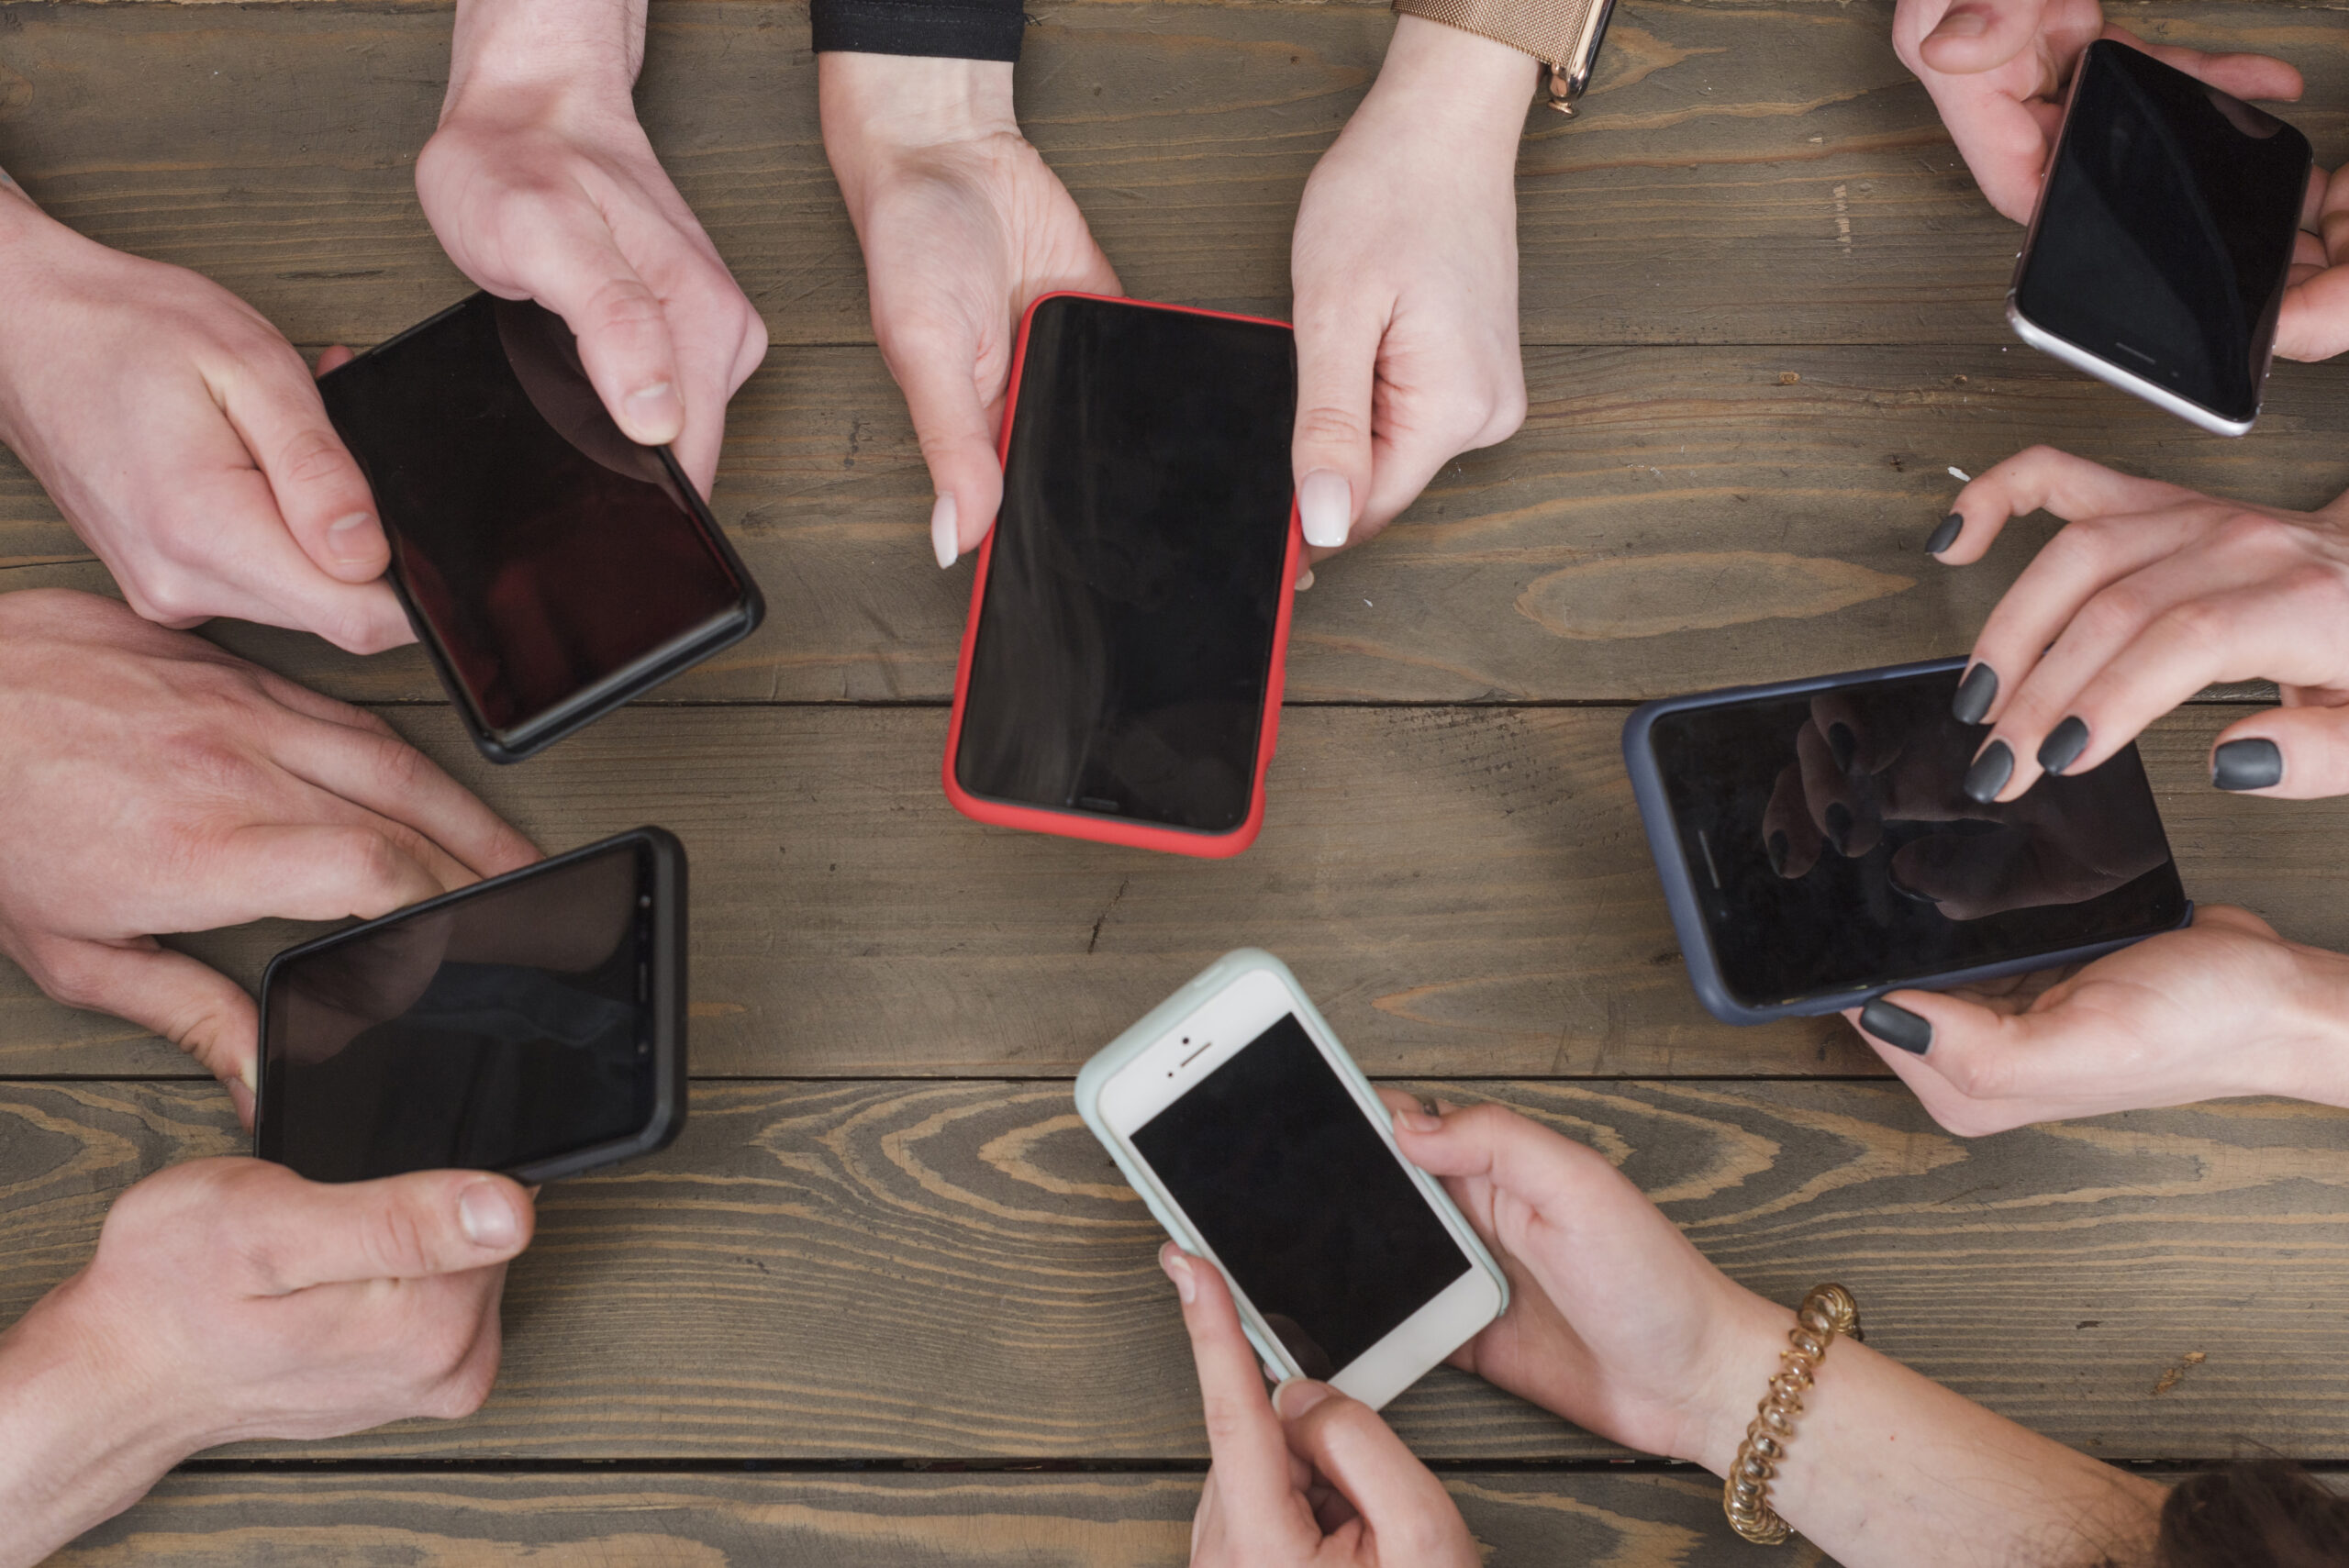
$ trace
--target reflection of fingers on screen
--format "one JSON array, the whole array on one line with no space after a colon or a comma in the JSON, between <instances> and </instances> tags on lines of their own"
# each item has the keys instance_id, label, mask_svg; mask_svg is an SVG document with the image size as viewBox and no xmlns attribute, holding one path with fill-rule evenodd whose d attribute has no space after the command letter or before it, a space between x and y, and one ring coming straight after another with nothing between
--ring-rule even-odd
<instances>
[{"instance_id":1,"label":"reflection of fingers on screen","mask_svg":"<svg viewBox=\"0 0 2349 1568\"><path fill-rule=\"evenodd\" d=\"M1893 857L1889 872L1896 889L1935 906L1950 919L1969 920L2017 909L2080 904L2094 899L2132 879L2081 862L2046 834L2029 828L2008 825L1986 832L1935 834L1907 845Z\"/></svg>"},{"instance_id":2,"label":"reflection of fingers on screen","mask_svg":"<svg viewBox=\"0 0 2349 1568\"><path fill-rule=\"evenodd\" d=\"M1823 843L1809 814L1798 764L1790 762L1780 772L1761 821L1764 851L1775 873L1782 878L1794 879L1803 876L1817 863Z\"/></svg>"},{"instance_id":3,"label":"reflection of fingers on screen","mask_svg":"<svg viewBox=\"0 0 2349 1568\"><path fill-rule=\"evenodd\" d=\"M449 943L448 958L465 963L529 965L562 973L581 973L601 965L631 935L638 892L639 862L633 848L625 848L580 862L557 873L523 880L488 897L459 906L456 932Z\"/></svg>"}]
</instances>

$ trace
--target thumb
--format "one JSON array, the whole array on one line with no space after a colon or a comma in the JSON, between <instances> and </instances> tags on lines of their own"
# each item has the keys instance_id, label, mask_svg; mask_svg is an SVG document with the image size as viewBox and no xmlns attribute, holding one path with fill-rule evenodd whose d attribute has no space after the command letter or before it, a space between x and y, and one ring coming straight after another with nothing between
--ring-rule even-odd
<instances>
[{"instance_id":1,"label":"thumb","mask_svg":"<svg viewBox=\"0 0 2349 1568\"><path fill-rule=\"evenodd\" d=\"M2215 787L2238 793L2254 793L2278 798L2308 799L2349 794L2349 707L2299 706L2271 709L2237 722L2220 733L2211 753L2211 780Z\"/></svg>"},{"instance_id":2,"label":"thumb","mask_svg":"<svg viewBox=\"0 0 2349 1568\"><path fill-rule=\"evenodd\" d=\"M1293 439L1293 470L1297 479L1299 518L1308 545L1331 550L1346 545L1369 493L1373 469L1373 403L1376 357L1385 326L1383 316L1365 311L1350 299L1323 304L1308 295L1298 298L1296 332L1298 374L1297 407Z\"/></svg>"},{"instance_id":3,"label":"thumb","mask_svg":"<svg viewBox=\"0 0 2349 1568\"><path fill-rule=\"evenodd\" d=\"M526 1248L534 1230L534 1211L524 1189L506 1177L482 1172L431 1171L366 1182L338 1184L311 1183L286 1171L283 1189L268 1205L242 1211L239 1221L249 1232L242 1250L260 1275L261 1294L282 1295L320 1284L373 1280L410 1280L473 1270L507 1262Z\"/></svg>"},{"instance_id":4,"label":"thumb","mask_svg":"<svg viewBox=\"0 0 2349 1568\"><path fill-rule=\"evenodd\" d=\"M342 583L366 583L382 575L389 562L389 549L367 482L330 423L312 377L289 349L285 365L248 366L218 388L223 411L268 484L279 515L301 550L318 569Z\"/></svg>"},{"instance_id":5,"label":"thumb","mask_svg":"<svg viewBox=\"0 0 2349 1568\"><path fill-rule=\"evenodd\" d=\"M1443 1545L1465 1528L1445 1488L1374 1410L1323 1383L1294 1378L1275 1391L1274 1400L1290 1450L1347 1499L1378 1543L1380 1560L1419 1563L1443 1560Z\"/></svg>"},{"instance_id":6,"label":"thumb","mask_svg":"<svg viewBox=\"0 0 2349 1568\"><path fill-rule=\"evenodd\" d=\"M146 939L127 945L72 939L50 941L28 953L28 967L46 993L69 1006L107 1013L125 1019L173 1041L229 1087L242 1121L250 1127L257 1072L257 1011L250 995L228 977L192 958Z\"/></svg>"},{"instance_id":7,"label":"thumb","mask_svg":"<svg viewBox=\"0 0 2349 1568\"><path fill-rule=\"evenodd\" d=\"M534 298L562 317L576 339L582 365L608 412L625 435L640 444L656 446L675 442L685 428L685 413L673 335L662 301L640 277L599 219L574 217L537 252L542 265L529 272Z\"/></svg>"},{"instance_id":8,"label":"thumb","mask_svg":"<svg viewBox=\"0 0 2349 1568\"><path fill-rule=\"evenodd\" d=\"M1969 74L1990 71L2011 61L2032 42L2039 31L2043 10L2043 0L1956 0L1920 45L1920 56L1932 70L1949 74Z\"/></svg>"},{"instance_id":9,"label":"thumb","mask_svg":"<svg viewBox=\"0 0 2349 1568\"><path fill-rule=\"evenodd\" d=\"M932 545L941 568L948 567L984 539L994 522L1002 495L1002 473L996 444L996 433L973 376L978 349L975 343L943 343L929 338L906 345L890 359L890 369L904 394L935 491L931 522Z\"/></svg>"}]
</instances>

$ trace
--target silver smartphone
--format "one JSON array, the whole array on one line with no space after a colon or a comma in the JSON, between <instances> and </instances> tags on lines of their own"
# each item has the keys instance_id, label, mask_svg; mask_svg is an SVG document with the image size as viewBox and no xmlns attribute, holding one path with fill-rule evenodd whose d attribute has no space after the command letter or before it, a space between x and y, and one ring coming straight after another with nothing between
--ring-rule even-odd
<instances>
[{"instance_id":1,"label":"silver smartphone","mask_svg":"<svg viewBox=\"0 0 2349 1568\"><path fill-rule=\"evenodd\" d=\"M2310 143L2294 127L2122 43L2099 39L2082 54L2040 201L2008 295L2007 318L2026 343L2216 434L2243 436L2257 418L2311 166Z\"/></svg>"}]
</instances>

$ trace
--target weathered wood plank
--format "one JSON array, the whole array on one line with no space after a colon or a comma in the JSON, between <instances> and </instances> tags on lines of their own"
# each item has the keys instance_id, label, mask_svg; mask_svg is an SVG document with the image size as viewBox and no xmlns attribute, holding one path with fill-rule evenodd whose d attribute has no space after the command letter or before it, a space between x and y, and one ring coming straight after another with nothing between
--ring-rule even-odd
<instances>
[{"instance_id":1,"label":"weathered wood plank","mask_svg":"<svg viewBox=\"0 0 2349 1568\"><path fill-rule=\"evenodd\" d=\"M1721 6L1636 1L1620 12L1585 116L1570 126L1538 112L1520 162L1525 328L1533 342L2005 341L1998 307L2017 232L1982 202L1887 39L1890 4ZM461 287L416 207L408 165L433 125L446 71L447 11L438 7L18 6L0 39L0 160L61 217L110 243L198 268L246 295L302 341L376 341L443 304ZM1288 227L1304 178L1373 77L1390 24L1379 6L1088 3L1040 6L1020 73L1024 120L1083 206L1128 287L1150 295L1254 310L1285 308ZM782 343L869 341L859 256L819 147L802 6L670 1L657 9L640 99L655 144ZM2304 6L2199 2L2125 8L2131 23L2159 38L2282 52L2305 68L2313 107L2295 111L2329 166L2349 134L2349 50L2339 29Z\"/></svg>"},{"instance_id":2,"label":"weathered wood plank","mask_svg":"<svg viewBox=\"0 0 2349 1568\"><path fill-rule=\"evenodd\" d=\"M1285 955L1364 1063L1379 1073L1565 1075L1881 1073L1838 1018L1734 1029L1709 1019L1690 995L1619 757L1620 709L1290 709L1261 842L1234 862L1204 862L974 826L950 810L936 778L944 719L936 710L674 708L629 710L522 768L495 770L474 759L445 709L393 710L393 720L548 847L566 848L650 819L679 832L694 858L694 1066L703 1075L1065 1074L1223 950L1255 942ZM2190 894L2255 906L2296 938L2349 950L2349 910L2340 898L2349 804L2256 801L2210 789L2208 740L2232 710L2189 709L2157 727L2145 749ZM0 1071L12 1075L184 1073L179 1053L114 1021L53 1007L0 962ZM307 931L276 923L190 940L184 945L252 984L269 953Z\"/></svg>"},{"instance_id":3,"label":"weathered wood plank","mask_svg":"<svg viewBox=\"0 0 2349 1568\"><path fill-rule=\"evenodd\" d=\"M1187 1354L1154 1253L1157 1230L1074 1115L1064 1083L699 1084L685 1137L661 1157L548 1190L538 1242L511 1275L504 1375L477 1417L307 1446L245 1444L222 1457L665 1458L1199 1458L1204 1449ZM2110 1458L2219 1458L2262 1449L2311 1459L2349 1455L2349 1366L2338 1304L2349 1291L2349 1116L2281 1102L2243 1102L2115 1118L1965 1143L1934 1130L1898 1084L1697 1083L1435 1085L1453 1097L1514 1103L1608 1151L1731 1274L1782 1301L1830 1276L1851 1284L1869 1314L1871 1342L2025 1423ZM162 1162L236 1147L225 1097L206 1084L0 1084L0 1321L12 1317L80 1262L110 1194ZM1422 1454L1451 1460L1605 1456L1608 1446L1449 1369L1440 1371L1394 1407L1395 1424ZM2158 1394L2164 1373L2194 1350L2206 1356Z\"/></svg>"},{"instance_id":4,"label":"weathered wood plank","mask_svg":"<svg viewBox=\"0 0 2349 1568\"><path fill-rule=\"evenodd\" d=\"M2312 506L2349 485L2349 368L2280 367L2261 428L2243 441L2219 441L2021 348L1557 349L1530 354L1532 413L1508 444L1464 456L1388 536L1319 568L1320 584L1300 598L1288 668L1291 699L1306 701L1621 700L1958 651L2055 523L2043 516L2014 527L1986 564L1960 572L1939 567L1920 549L1959 481L2038 439L2140 472L2277 505ZM662 689L660 701L945 701L968 606L969 567L938 573L926 541L929 484L896 391L870 349L779 350L738 398L716 505L765 588L772 613L755 638ZM440 701L440 688L414 649L359 661L306 636L223 623L214 636L273 667L352 701ZM106 584L22 468L0 456L0 587Z\"/></svg>"}]
</instances>

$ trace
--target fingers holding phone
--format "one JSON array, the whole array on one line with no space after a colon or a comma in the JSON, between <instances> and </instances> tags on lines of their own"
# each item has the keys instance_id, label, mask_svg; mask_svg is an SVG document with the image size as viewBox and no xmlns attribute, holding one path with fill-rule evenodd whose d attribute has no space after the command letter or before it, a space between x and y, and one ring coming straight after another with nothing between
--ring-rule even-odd
<instances>
[{"instance_id":1,"label":"fingers holding phone","mask_svg":"<svg viewBox=\"0 0 2349 1568\"><path fill-rule=\"evenodd\" d=\"M2349 171L2312 171L2310 199L2276 335L2276 353L2295 361L2320 361L2349 350Z\"/></svg>"},{"instance_id":2,"label":"fingers holding phone","mask_svg":"<svg viewBox=\"0 0 2349 1568\"><path fill-rule=\"evenodd\" d=\"M1176 1286L1198 1373L1213 1463L1195 1521L1191 1562L1201 1568L1254 1568L1276 1564L1411 1563L1434 1568L1471 1568L1482 1560L1455 1507L1438 1480L1369 1407L1317 1381L1292 1379L1268 1397L1262 1371L1219 1270L1167 1242L1160 1262Z\"/></svg>"}]
</instances>

